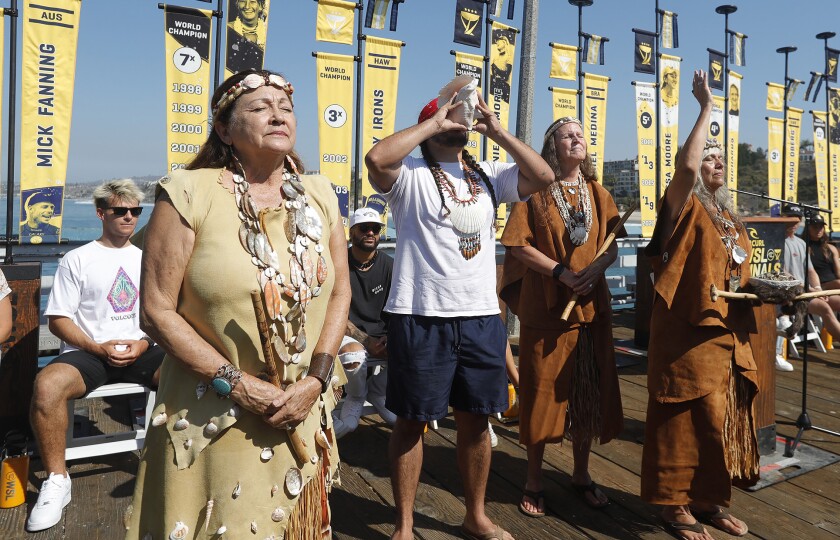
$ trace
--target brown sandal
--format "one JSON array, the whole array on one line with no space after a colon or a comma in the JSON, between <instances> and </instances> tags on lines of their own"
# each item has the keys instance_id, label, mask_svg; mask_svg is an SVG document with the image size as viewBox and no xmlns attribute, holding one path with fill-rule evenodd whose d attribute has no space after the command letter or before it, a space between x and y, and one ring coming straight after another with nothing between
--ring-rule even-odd
<instances>
[{"instance_id":1,"label":"brown sandal","mask_svg":"<svg viewBox=\"0 0 840 540\"><path fill-rule=\"evenodd\" d=\"M529 511L524 505L524 499L528 498L534 501L535 506L545 508L544 491L532 491L524 488L523 494L523 498L519 505L520 512L530 517L536 518L545 517L545 511Z\"/></svg>"},{"instance_id":2,"label":"brown sandal","mask_svg":"<svg viewBox=\"0 0 840 540\"><path fill-rule=\"evenodd\" d=\"M665 525L665 529L671 534L679 539L684 540L685 536L681 535L679 531L687 531L699 534L703 534L705 531L704 527L697 521L692 524L688 524L672 521L663 520Z\"/></svg>"},{"instance_id":3,"label":"brown sandal","mask_svg":"<svg viewBox=\"0 0 840 540\"><path fill-rule=\"evenodd\" d=\"M733 536L745 536L748 532L748 528L745 522L744 524L745 530L739 534L735 533L721 525L719 521L729 520L731 522L734 518L729 512L722 507L718 506L717 505L716 510L708 511L702 511L691 508L692 514L698 519L710 525L715 528Z\"/></svg>"}]
</instances>

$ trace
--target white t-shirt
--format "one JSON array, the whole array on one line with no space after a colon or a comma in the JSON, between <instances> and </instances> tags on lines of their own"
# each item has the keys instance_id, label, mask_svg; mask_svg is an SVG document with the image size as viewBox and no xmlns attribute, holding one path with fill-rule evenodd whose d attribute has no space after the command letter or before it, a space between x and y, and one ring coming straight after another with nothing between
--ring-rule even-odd
<instances>
[{"instance_id":1,"label":"white t-shirt","mask_svg":"<svg viewBox=\"0 0 840 540\"><path fill-rule=\"evenodd\" d=\"M478 203L485 210L486 224L481 231L481 250L472 259L466 260L459 250L458 239L450 221L444 215L438 190L431 172L423 159L408 156L403 161L399 176L389 193L382 193L392 212L397 233L396 249L390 294L384 310L391 313L444 317L490 316L500 312L495 288L496 282L495 240L491 225L493 217L492 201L486 189L479 195ZM480 166L491 181L499 204L523 200L518 195L518 166L511 163L481 162ZM453 184L459 198L464 199L468 194L468 185L464 180L460 162L441 163L442 169Z\"/></svg>"},{"instance_id":2,"label":"white t-shirt","mask_svg":"<svg viewBox=\"0 0 840 540\"><path fill-rule=\"evenodd\" d=\"M98 343L116 339L137 340L145 336L139 325L139 289L142 251L133 244L123 248L110 248L94 241L67 253L58 266L45 314L49 316L64 316L72 320L85 334ZM62 342L60 353L77 350L74 346Z\"/></svg>"}]
</instances>

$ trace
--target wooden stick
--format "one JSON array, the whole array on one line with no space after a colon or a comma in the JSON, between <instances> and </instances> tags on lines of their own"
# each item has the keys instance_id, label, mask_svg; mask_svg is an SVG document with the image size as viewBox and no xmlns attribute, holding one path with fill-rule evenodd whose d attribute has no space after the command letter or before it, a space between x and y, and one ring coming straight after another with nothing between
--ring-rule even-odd
<instances>
[{"instance_id":1,"label":"wooden stick","mask_svg":"<svg viewBox=\"0 0 840 540\"><path fill-rule=\"evenodd\" d=\"M276 354L273 348L270 329L265 314L263 296L261 292L256 290L251 290L251 296L255 314L262 348L266 365L266 371L273 385L280 387L281 383L277 366ZM305 463L309 461L310 457L306 447L306 443L294 428L289 428L287 431L293 452L301 463Z\"/></svg>"},{"instance_id":2,"label":"wooden stick","mask_svg":"<svg viewBox=\"0 0 840 540\"><path fill-rule=\"evenodd\" d=\"M620 220L606 238L603 244L594 257L592 263L605 253L612 243L614 242L619 231L629 218L631 214L635 211L638 205L635 202L625 213ZM566 321L570 315L572 310L579 299L579 295L575 293L567 304L561 316L561 320Z\"/></svg>"},{"instance_id":3,"label":"wooden stick","mask_svg":"<svg viewBox=\"0 0 840 540\"><path fill-rule=\"evenodd\" d=\"M743 300L760 300L756 294L732 292L718 290L713 283L710 288L710 295L712 302L717 301L718 298L723 298ZM793 301L806 300L810 299L840 295L840 290L827 290L815 291L801 294L793 298Z\"/></svg>"}]
</instances>

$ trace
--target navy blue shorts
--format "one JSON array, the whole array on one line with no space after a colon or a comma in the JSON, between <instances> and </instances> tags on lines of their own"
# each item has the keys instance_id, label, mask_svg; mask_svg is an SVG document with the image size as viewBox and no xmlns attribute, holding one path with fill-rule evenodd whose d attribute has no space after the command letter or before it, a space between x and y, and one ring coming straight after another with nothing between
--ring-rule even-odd
<instances>
[{"instance_id":1,"label":"navy blue shorts","mask_svg":"<svg viewBox=\"0 0 840 540\"><path fill-rule=\"evenodd\" d=\"M69 364L78 370L85 384L85 395L106 384L118 382L139 384L156 391L156 388L153 384L153 377L155 372L160 366L165 355L165 351L159 346L155 345L148 349L133 363L124 367L117 367L109 365L102 359L82 350L75 350L59 355L48 364Z\"/></svg>"},{"instance_id":2,"label":"navy blue shorts","mask_svg":"<svg viewBox=\"0 0 840 540\"><path fill-rule=\"evenodd\" d=\"M387 345L389 355L386 400L386 407L400 418L423 421L437 420L446 416L449 405L457 410L477 414L491 414L508 410L507 378L505 367L506 331L499 315L456 318L448 318L390 314Z\"/></svg>"}]
</instances>

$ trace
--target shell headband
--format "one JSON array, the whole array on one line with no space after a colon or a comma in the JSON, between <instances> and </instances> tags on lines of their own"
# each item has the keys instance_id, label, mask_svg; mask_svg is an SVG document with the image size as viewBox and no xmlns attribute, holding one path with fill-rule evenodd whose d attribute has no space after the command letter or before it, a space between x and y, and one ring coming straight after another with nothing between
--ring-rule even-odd
<instances>
[{"instance_id":1,"label":"shell headband","mask_svg":"<svg viewBox=\"0 0 840 540\"><path fill-rule=\"evenodd\" d=\"M717 139L711 138L706 141L703 152L702 157L704 158L713 153L717 153L721 155L722 158L724 154L722 146Z\"/></svg>"},{"instance_id":2,"label":"shell headband","mask_svg":"<svg viewBox=\"0 0 840 540\"><path fill-rule=\"evenodd\" d=\"M293 106L293 100L292 96L294 91L292 84L285 80L282 76L265 72L249 74L239 82L231 87L227 91L213 108L214 122L220 114L246 91L251 90L270 85L282 90L287 94Z\"/></svg>"},{"instance_id":3,"label":"shell headband","mask_svg":"<svg viewBox=\"0 0 840 540\"><path fill-rule=\"evenodd\" d=\"M566 117L562 117L553 122L547 129L544 137L543 146L552 137L557 129L566 124L571 123L575 123L583 128L580 120L575 117L568 116Z\"/></svg>"}]
</instances>

